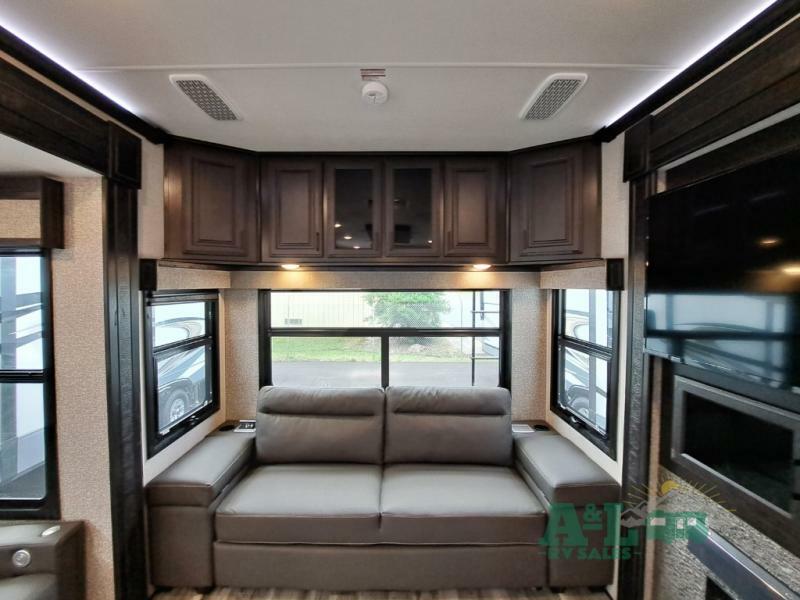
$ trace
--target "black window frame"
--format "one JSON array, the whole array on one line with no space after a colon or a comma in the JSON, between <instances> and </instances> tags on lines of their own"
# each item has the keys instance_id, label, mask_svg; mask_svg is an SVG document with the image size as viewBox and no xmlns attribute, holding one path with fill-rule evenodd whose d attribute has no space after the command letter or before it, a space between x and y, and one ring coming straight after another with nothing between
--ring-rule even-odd
<instances>
[{"instance_id":1,"label":"black window frame","mask_svg":"<svg viewBox=\"0 0 800 600\"><path fill-rule=\"evenodd\" d=\"M0 248L0 257L38 256L42 258L41 278L42 330L42 370L0 370L0 383L41 383L43 387L43 401L45 452L45 497L39 500L31 499L0 499L0 519L7 520L40 519L53 520L60 519L60 500L58 468L56 422L55 369L53 338L51 256L50 250L35 248Z\"/></svg>"},{"instance_id":2,"label":"black window frame","mask_svg":"<svg viewBox=\"0 0 800 600\"><path fill-rule=\"evenodd\" d=\"M153 457L220 410L219 326L219 292L215 290L204 290L200 291L168 291L146 292L144 302L144 372L147 454L148 458ZM213 399L210 403L180 420L164 434L159 433L157 362L159 357L200 347L210 345L211 363L206 365L206 373L211 375L212 381L208 384ZM206 323L204 335L170 343L154 348L153 306L185 303L206 302Z\"/></svg>"},{"instance_id":3,"label":"black window frame","mask_svg":"<svg viewBox=\"0 0 800 600\"><path fill-rule=\"evenodd\" d=\"M611 303L613 310L611 342L610 348L564 334L564 311L566 290L552 290L552 302L550 404L551 411L558 416L612 459L616 460L617 418L618 410L620 317L621 293L615 290L604 290L611 295ZM571 348L597 358L607 361L609 371L607 379L608 383L606 415L606 432L602 433L580 415L561 406L559 400L564 372L563 366L564 348Z\"/></svg>"},{"instance_id":4,"label":"black window frame","mask_svg":"<svg viewBox=\"0 0 800 600\"><path fill-rule=\"evenodd\" d=\"M498 288L485 289L361 289L357 290L319 289L260 289L258 296L259 379L260 387L272 385L271 337L366 337L381 338L381 387L385 388L392 383L389 380L389 339L399 337L499 337L499 361L498 386L511 391L511 356L510 352L511 336L511 306L509 290ZM270 292L354 292L470 292L495 291L499 292L499 309L500 315L499 328L424 328L368 327L336 328L272 327L271 320ZM474 360L472 380L474 381Z\"/></svg>"}]
</instances>

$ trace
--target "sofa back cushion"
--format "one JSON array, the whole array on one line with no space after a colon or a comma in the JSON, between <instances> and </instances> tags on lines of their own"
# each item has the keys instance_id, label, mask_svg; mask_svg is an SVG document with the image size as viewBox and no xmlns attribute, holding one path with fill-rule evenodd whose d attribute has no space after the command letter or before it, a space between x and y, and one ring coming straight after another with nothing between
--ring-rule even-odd
<instances>
[{"instance_id":1,"label":"sofa back cushion","mask_svg":"<svg viewBox=\"0 0 800 600\"><path fill-rule=\"evenodd\" d=\"M264 387L259 392L256 421L256 455L259 462L267 464L309 462L343 462L381 464L383 449L384 394L381 389L363 388L336 389Z\"/></svg>"},{"instance_id":2,"label":"sofa back cushion","mask_svg":"<svg viewBox=\"0 0 800 600\"><path fill-rule=\"evenodd\" d=\"M499 465L510 465L512 461L511 394L504 388L389 387L386 391L386 434L384 458L386 463L469 463Z\"/></svg>"}]
</instances>

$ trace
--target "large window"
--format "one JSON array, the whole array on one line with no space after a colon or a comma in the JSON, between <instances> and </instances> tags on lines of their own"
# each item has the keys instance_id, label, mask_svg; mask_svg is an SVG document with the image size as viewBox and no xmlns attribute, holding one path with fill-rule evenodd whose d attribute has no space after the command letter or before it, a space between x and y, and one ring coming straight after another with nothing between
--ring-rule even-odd
<instances>
[{"instance_id":1,"label":"large window","mask_svg":"<svg viewBox=\"0 0 800 600\"><path fill-rule=\"evenodd\" d=\"M551 402L552 409L612 457L615 453L616 394L617 374L617 346L619 311L619 293L603 290L560 290L552 292L554 301Z\"/></svg>"},{"instance_id":2,"label":"large window","mask_svg":"<svg viewBox=\"0 0 800 600\"><path fill-rule=\"evenodd\" d=\"M0 518L58 518L57 465L55 459L55 417L48 259L41 254L0 254Z\"/></svg>"},{"instance_id":3,"label":"large window","mask_svg":"<svg viewBox=\"0 0 800 600\"><path fill-rule=\"evenodd\" d=\"M505 326L507 293L496 290L470 291L265 291L260 292L261 385L329 387L385 387L389 385L498 386L508 387L507 360L504 348L509 333Z\"/></svg>"},{"instance_id":4,"label":"large window","mask_svg":"<svg viewBox=\"0 0 800 600\"><path fill-rule=\"evenodd\" d=\"M217 327L218 293L187 293L157 293L147 296L145 308L145 333L148 454L152 456L219 409Z\"/></svg>"}]
</instances>

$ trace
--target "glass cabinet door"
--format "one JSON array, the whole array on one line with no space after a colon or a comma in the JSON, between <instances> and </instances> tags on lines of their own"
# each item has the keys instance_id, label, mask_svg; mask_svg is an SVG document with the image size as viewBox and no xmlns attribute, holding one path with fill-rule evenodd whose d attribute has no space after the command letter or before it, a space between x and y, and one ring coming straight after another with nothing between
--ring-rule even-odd
<instances>
[{"instance_id":1,"label":"glass cabinet door","mask_svg":"<svg viewBox=\"0 0 800 600\"><path fill-rule=\"evenodd\" d=\"M441 168L438 160L399 160L389 162L387 166L386 181L386 199L387 242L386 255L391 256L439 256L441 252L441 214L443 202L441 180Z\"/></svg>"},{"instance_id":2,"label":"glass cabinet door","mask_svg":"<svg viewBox=\"0 0 800 600\"><path fill-rule=\"evenodd\" d=\"M345 160L326 163L325 187L326 193L326 243L328 256L353 257L370 257L381 256L381 241L380 236L382 199L380 181L381 166L379 161L365 160Z\"/></svg>"}]
</instances>

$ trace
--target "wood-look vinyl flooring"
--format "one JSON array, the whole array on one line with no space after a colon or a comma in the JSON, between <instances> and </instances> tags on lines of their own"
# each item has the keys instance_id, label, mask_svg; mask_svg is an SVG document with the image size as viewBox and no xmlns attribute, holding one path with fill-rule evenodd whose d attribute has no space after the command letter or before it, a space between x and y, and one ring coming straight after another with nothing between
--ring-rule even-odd
<instances>
[{"instance_id":1,"label":"wood-look vinyl flooring","mask_svg":"<svg viewBox=\"0 0 800 600\"><path fill-rule=\"evenodd\" d=\"M539 590L445 590L431 592L374 591L349 593L272 589L252 589L218 588L207 594L203 595L191 589L176 589L156 594L152 600L608 600L608 596L602 592L594 592L584 589L573 589L557 594L545 589Z\"/></svg>"}]
</instances>

